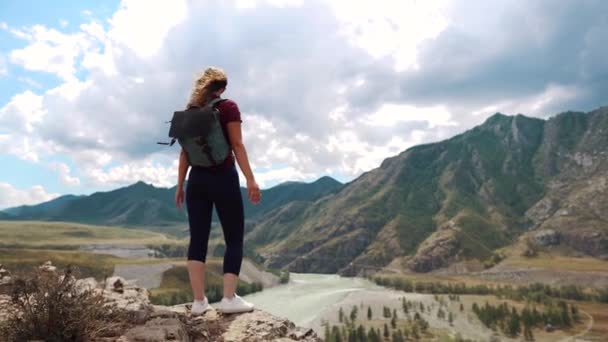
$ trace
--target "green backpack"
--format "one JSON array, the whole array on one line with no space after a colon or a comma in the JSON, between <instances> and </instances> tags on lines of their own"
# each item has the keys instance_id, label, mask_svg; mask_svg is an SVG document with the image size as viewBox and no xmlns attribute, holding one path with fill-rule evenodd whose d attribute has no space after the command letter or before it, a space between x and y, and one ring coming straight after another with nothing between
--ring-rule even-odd
<instances>
[{"instance_id":1,"label":"green backpack","mask_svg":"<svg viewBox=\"0 0 608 342\"><path fill-rule=\"evenodd\" d=\"M224 134L220 121L220 112L215 106L225 99L216 98L203 107L192 107L183 111L175 111L171 123L169 135L172 139L170 143L158 143L172 146L177 140L185 152L190 165L194 166L211 167L220 165L230 156L231 150L230 144Z\"/></svg>"}]
</instances>

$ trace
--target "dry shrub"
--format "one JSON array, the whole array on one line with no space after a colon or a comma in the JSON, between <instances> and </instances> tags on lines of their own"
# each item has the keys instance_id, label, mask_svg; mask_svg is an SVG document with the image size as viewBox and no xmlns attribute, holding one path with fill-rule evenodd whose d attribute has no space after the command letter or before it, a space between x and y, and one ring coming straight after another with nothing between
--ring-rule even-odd
<instances>
[{"instance_id":1,"label":"dry shrub","mask_svg":"<svg viewBox=\"0 0 608 342\"><path fill-rule=\"evenodd\" d=\"M0 336L7 341L20 341L43 340L48 342L55 341L89 341L102 337L110 337L119 335L125 328L128 320L125 313L109 305L99 291L77 288L75 280L69 269L63 275L53 272L38 270L32 274L15 279L10 290L11 306L8 310L9 318L0 324Z\"/></svg>"}]
</instances>

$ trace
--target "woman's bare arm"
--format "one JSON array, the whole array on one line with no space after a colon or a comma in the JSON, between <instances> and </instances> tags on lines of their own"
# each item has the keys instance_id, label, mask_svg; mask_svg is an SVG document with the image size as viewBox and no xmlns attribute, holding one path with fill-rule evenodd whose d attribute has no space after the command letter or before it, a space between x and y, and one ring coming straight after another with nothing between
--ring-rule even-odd
<instances>
[{"instance_id":1,"label":"woman's bare arm","mask_svg":"<svg viewBox=\"0 0 608 342\"><path fill-rule=\"evenodd\" d=\"M190 166L186 157L185 151L182 149L180 153L179 159L178 170L178 181L175 199L177 207L181 209L182 205L184 201L184 196L183 187L185 179L189 166Z\"/></svg>"},{"instance_id":2,"label":"woman's bare arm","mask_svg":"<svg viewBox=\"0 0 608 342\"><path fill-rule=\"evenodd\" d=\"M260 198L259 186L257 184L249 162L247 152L242 139L241 123L236 121L227 123L227 129L231 146L233 150L238 164L246 179L249 193L249 197L252 202L255 203L259 202Z\"/></svg>"},{"instance_id":3,"label":"woman's bare arm","mask_svg":"<svg viewBox=\"0 0 608 342\"><path fill-rule=\"evenodd\" d=\"M189 164L185 152L182 148L180 154L179 158L178 175L178 188L183 188L183 186L188 169L190 165Z\"/></svg>"}]
</instances>

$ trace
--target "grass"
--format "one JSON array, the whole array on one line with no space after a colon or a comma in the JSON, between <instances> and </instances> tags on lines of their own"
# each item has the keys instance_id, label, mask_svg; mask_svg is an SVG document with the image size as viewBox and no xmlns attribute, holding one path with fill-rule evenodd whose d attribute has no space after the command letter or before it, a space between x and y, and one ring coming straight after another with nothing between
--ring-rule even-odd
<instances>
[{"instance_id":1,"label":"grass","mask_svg":"<svg viewBox=\"0 0 608 342\"><path fill-rule=\"evenodd\" d=\"M177 243L180 241L167 238L164 234L140 230L101 226L95 226L72 223L58 222L23 221L0 221L0 247L19 248L76 249L81 245L100 244L125 244L154 245L172 243Z\"/></svg>"},{"instance_id":2,"label":"grass","mask_svg":"<svg viewBox=\"0 0 608 342\"><path fill-rule=\"evenodd\" d=\"M79 277L93 277L98 280L102 280L107 276L112 276L114 269L114 265L121 263L123 259L114 256L106 255L99 255L90 253L74 251L27 250L9 249L0 249L0 263L13 273L27 273L36 267L49 260L61 270L68 265L74 266L76 272Z\"/></svg>"},{"instance_id":3,"label":"grass","mask_svg":"<svg viewBox=\"0 0 608 342\"><path fill-rule=\"evenodd\" d=\"M545 253L541 253L536 257L528 258L521 256L511 256L503 262L504 265L518 267L534 267L556 271L569 271L592 272L606 272L608 269L608 262L600 259L588 257L574 257L558 256Z\"/></svg>"},{"instance_id":4,"label":"grass","mask_svg":"<svg viewBox=\"0 0 608 342\"><path fill-rule=\"evenodd\" d=\"M150 299L152 303L159 305L172 305L185 303L193 300L187 269L185 266L176 266L163 273L160 287L155 289L150 289ZM223 291L223 279L222 258L208 258L206 262L207 267L205 274L205 294L211 303L221 300ZM261 285L257 284L252 284L239 280L237 291L238 294L243 295L262 290Z\"/></svg>"}]
</instances>

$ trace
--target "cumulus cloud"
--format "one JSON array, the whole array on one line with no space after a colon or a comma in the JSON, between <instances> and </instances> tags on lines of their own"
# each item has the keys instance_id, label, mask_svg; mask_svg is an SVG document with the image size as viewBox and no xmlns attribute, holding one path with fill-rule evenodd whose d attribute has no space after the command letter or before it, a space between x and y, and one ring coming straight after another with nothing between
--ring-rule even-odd
<instances>
[{"instance_id":1,"label":"cumulus cloud","mask_svg":"<svg viewBox=\"0 0 608 342\"><path fill-rule=\"evenodd\" d=\"M51 200L59 196L59 194L49 193L40 185L35 185L28 189L18 189L7 183L0 182L0 209L5 209L16 204L23 205L30 205Z\"/></svg>"},{"instance_id":2,"label":"cumulus cloud","mask_svg":"<svg viewBox=\"0 0 608 342\"><path fill-rule=\"evenodd\" d=\"M50 164L49 163L49 168L57 172L58 173L63 184L70 186L75 186L80 185L80 179L71 175L71 171L69 167L64 163L59 163L55 162Z\"/></svg>"},{"instance_id":3,"label":"cumulus cloud","mask_svg":"<svg viewBox=\"0 0 608 342\"><path fill-rule=\"evenodd\" d=\"M242 111L245 141L261 181L268 184L287 179L311 179L327 173L355 176L378 165L384 159L412 145L442 139L473 126L495 111L543 116L567 109L587 110L604 104L608 83L605 41L608 37L608 3L600 0L563 1L558 4L551 1L415 1L388 0L380 6L376 1L199 1L156 2L124 0L108 22L91 21L70 34L42 26L15 29L6 24L2 27L26 42L25 46L9 53L10 61L29 70L47 71L65 80L57 88L16 94L0 110L1 126L28 133L27 143L11 150L0 141L0 152L28 154L32 160L49 152L71 156L85 184L123 185L140 179L159 185L174 185L177 150L160 147L154 143L166 136L168 126L162 122L186 103L195 72L209 65L219 65L229 73L228 97L236 99ZM71 173L58 173L69 182Z\"/></svg>"}]
</instances>

